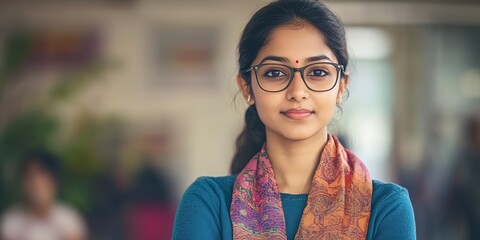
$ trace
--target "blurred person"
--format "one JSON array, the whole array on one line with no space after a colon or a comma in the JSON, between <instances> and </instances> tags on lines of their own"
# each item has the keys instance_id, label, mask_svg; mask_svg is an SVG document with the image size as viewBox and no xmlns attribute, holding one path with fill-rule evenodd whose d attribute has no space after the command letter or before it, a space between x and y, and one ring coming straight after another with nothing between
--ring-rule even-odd
<instances>
[{"instance_id":1,"label":"blurred person","mask_svg":"<svg viewBox=\"0 0 480 240\"><path fill-rule=\"evenodd\" d=\"M454 142L456 137L453 136L448 127L449 116L443 111L435 111L432 119L436 119L427 128L429 139L424 143L425 149L423 159L418 172L416 176L407 176L412 186L409 190L414 193L415 197L413 200L417 207L417 226L422 229L421 234L421 238L430 239L448 239L457 238L461 239L458 233L451 233L449 227L452 223L445 223L445 211L449 208L444 208L448 194L446 186L450 183L450 176L452 168L452 159L455 153L457 145Z\"/></svg>"},{"instance_id":2,"label":"blurred person","mask_svg":"<svg viewBox=\"0 0 480 240\"><path fill-rule=\"evenodd\" d=\"M131 201L128 205L127 210L127 221L126 226L130 239L147 240L164 240L171 239L176 207L176 203L174 199L174 187L173 182L164 169L158 168L154 166L152 161L147 161L136 175L134 184L132 189L132 193Z\"/></svg>"},{"instance_id":3,"label":"blurred person","mask_svg":"<svg viewBox=\"0 0 480 240\"><path fill-rule=\"evenodd\" d=\"M315 0L280 0L274 1L257 11L250 20L243 31L238 48L239 72L237 76L237 84L248 105L245 115L245 127L238 137L229 176L214 177L204 176L198 178L185 191L177 209L172 239L401 239L405 240L416 239L416 233L414 213L407 189L394 183L383 182L371 178L367 168L355 154L343 146L335 135L328 133L327 128L333 117L335 108L340 106L350 78L347 68L348 58L344 27L340 19L323 4Z\"/></svg>"},{"instance_id":4,"label":"blurred person","mask_svg":"<svg viewBox=\"0 0 480 240\"><path fill-rule=\"evenodd\" d=\"M91 207L86 215L89 233L90 236L95 236L95 239L113 239L117 240L128 239L127 232L125 228L125 209L131 197L131 182L129 174L117 164L113 164L106 167L104 171L96 180L93 188L94 196Z\"/></svg>"},{"instance_id":5,"label":"blurred person","mask_svg":"<svg viewBox=\"0 0 480 240\"><path fill-rule=\"evenodd\" d=\"M472 240L480 239L480 188L478 184L480 183L480 175L478 171L480 168L480 115L477 113L466 118L463 131L463 143L455 160L455 165L452 169L452 178L449 185L447 185L449 195L447 204L448 216L444 219L448 221L448 226L452 226L459 232L463 231L467 238ZM459 226L459 223L464 225Z\"/></svg>"},{"instance_id":6,"label":"blurred person","mask_svg":"<svg viewBox=\"0 0 480 240\"><path fill-rule=\"evenodd\" d=\"M3 240L79 240L86 239L86 231L83 221L75 210L68 206L57 201L57 194L59 187L60 164L57 158L53 155L45 151L34 151L27 154L20 164L20 174L24 199L22 203L10 207L2 217L1 226L1 235Z\"/></svg>"}]
</instances>

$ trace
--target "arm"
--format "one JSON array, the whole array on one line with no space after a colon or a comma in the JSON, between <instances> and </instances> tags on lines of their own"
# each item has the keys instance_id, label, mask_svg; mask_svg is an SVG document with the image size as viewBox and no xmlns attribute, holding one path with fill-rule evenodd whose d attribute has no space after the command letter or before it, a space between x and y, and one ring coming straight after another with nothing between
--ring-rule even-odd
<instances>
[{"instance_id":1,"label":"arm","mask_svg":"<svg viewBox=\"0 0 480 240\"><path fill-rule=\"evenodd\" d=\"M200 177L195 182L190 185L184 193L177 209L174 225L172 239L221 239L221 228L219 207L220 203L218 197L210 186Z\"/></svg>"},{"instance_id":2,"label":"arm","mask_svg":"<svg viewBox=\"0 0 480 240\"><path fill-rule=\"evenodd\" d=\"M382 209L379 213L379 221L377 233L373 237L373 239L390 239L394 240L396 239L409 240L416 239L416 232L414 212L409 196L408 189L402 188L392 192L384 199Z\"/></svg>"}]
</instances>

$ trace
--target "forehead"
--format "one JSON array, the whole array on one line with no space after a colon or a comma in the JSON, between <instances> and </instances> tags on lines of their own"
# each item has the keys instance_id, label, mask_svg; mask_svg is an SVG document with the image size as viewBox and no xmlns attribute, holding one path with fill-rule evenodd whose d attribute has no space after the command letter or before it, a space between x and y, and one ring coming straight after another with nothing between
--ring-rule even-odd
<instances>
[{"instance_id":1,"label":"forehead","mask_svg":"<svg viewBox=\"0 0 480 240\"><path fill-rule=\"evenodd\" d=\"M44 173L48 174L48 170L44 166L39 163L35 161L31 161L27 163L25 167L25 173L31 174L32 173Z\"/></svg>"},{"instance_id":2,"label":"forehead","mask_svg":"<svg viewBox=\"0 0 480 240\"><path fill-rule=\"evenodd\" d=\"M266 43L260 51L255 61L257 63L266 56L271 55L282 56L288 58L292 62L299 60L300 63L306 58L313 56L325 55L335 62L338 62L336 57L332 50L327 45L323 33L311 24L306 22L286 25L277 28L272 31Z\"/></svg>"}]
</instances>

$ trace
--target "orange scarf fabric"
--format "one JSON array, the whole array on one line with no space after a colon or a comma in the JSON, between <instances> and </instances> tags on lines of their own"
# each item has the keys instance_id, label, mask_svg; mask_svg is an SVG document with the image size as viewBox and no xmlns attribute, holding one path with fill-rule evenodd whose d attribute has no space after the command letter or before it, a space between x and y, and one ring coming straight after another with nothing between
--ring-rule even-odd
<instances>
[{"instance_id":1,"label":"orange scarf fabric","mask_svg":"<svg viewBox=\"0 0 480 240\"><path fill-rule=\"evenodd\" d=\"M317 166L308 196L307 204L305 208L296 234L295 239L366 239L368 225L370 217L372 190L372 181L366 167L358 157L343 147L336 136L328 134L328 140L321 154L320 160ZM276 182L272 167L266 151L266 143L264 143L260 151L251 159L243 170L238 175L234 184L230 213L233 229L233 239L286 239L286 228L279 188Z\"/></svg>"}]
</instances>

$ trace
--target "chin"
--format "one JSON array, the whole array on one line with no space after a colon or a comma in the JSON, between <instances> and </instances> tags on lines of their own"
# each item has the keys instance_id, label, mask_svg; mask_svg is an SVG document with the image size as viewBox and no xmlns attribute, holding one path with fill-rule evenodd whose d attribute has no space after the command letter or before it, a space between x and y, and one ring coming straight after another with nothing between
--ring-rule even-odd
<instances>
[{"instance_id":1,"label":"chin","mask_svg":"<svg viewBox=\"0 0 480 240\"><path fill-rule=\"evenodd\" d=\"M295 129L289 130L283 129L279 132L278 133L280 136L288 140L293 141L300 141L308 139L313 137L317 134L318 134L320 130L314 130L310 128L311 129Z\"/></svg>"}]
</instances>

